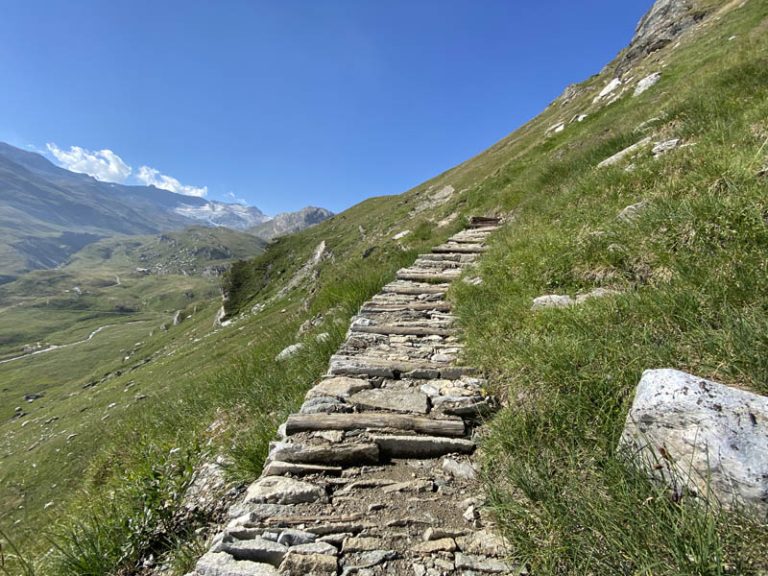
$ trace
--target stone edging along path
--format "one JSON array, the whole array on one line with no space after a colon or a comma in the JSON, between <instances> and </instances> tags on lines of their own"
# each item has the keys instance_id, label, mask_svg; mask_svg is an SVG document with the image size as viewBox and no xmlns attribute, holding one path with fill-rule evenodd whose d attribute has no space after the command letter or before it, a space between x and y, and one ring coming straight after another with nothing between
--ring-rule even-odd
<instances>
[{"instance_id":1,"label":"stone edging along path","mask_svg":"<svg viewBox=\"0 0 768 576\"><path fill-rule=\"evenodd\" d=\"M243 500L228 511L231 519L189 576L361 575L370 576L387 574L422 576L520 573L505 561L505 545L487 520L473 455L476 445L473 439L483 416L492 410L494 401L485 395L483 383L472 368L456 365L461 351L450 303L444 298L451 282L482 255L487 237L501 225L497 218L472 218L470 226L399 272L396 279L364 305L352 322L345 342L331 359L329 372L307 395L300 412L290 416L280 431L281 440L273 443L261 478L248 488Z\"/></svg>"}]
</instances>

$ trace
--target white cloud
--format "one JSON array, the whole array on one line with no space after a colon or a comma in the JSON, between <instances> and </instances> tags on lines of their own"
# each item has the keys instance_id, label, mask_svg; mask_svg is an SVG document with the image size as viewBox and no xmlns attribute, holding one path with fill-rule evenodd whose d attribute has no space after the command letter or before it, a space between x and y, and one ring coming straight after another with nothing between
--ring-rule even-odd
<instances>
[{"instance_id":1,"label":"white cloud","mask_svg":"<svg viewBox=\"0 0 768 576\"><path fill-rule=\"evenodd\" d=\"M177 179L161 173L157 170L148 166L141 166L136 175L136 179L148 186L150 185L176 193L190 196L205 197L208 192L207 186L199 187L184 185Z\"/></svg>"},{"instance_id":2,"label":"white cloud","mask_svg":"<svg viewBox=\"0 0 768 576\"><path fill-rule=\"evenodd\" d=\"M92 151L76 146L71 146L69 150L63 150L53 143L48 143L46 146L49 152L54 156L61 166L71 171L90 175L100 181L122 183L131 175L132 169L114 152L108 149Z\"/></svg>"}]
</instances>

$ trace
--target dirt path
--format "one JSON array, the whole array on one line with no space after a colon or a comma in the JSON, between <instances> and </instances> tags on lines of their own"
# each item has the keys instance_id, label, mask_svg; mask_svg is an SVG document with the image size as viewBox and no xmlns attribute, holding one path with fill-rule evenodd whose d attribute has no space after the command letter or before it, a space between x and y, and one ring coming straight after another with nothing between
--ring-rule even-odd
<instances>
[{"instance_id":1,"label":"dirt path","mask_svg":"<svg viewBox=\"0 0 768 576\"><path fill-rule=\"evenodd\" d=\"M97 334L106 329L115 326L113 325L107 325L100 327L90 333L88 337L82 340L71 343L60 345L50 345L49 347L0 361L0 365L20 360L34 356L58 350L69 348L91 341Z\"/></svg>"}]
</instances>

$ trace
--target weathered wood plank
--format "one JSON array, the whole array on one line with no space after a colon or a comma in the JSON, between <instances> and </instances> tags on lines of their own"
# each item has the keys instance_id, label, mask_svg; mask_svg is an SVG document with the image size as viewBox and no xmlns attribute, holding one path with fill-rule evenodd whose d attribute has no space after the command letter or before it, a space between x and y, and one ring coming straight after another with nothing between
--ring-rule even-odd
<instances>
[{"instance_id":1,"label":"weathered wood plank","mask_svg":"<svg viewBox=\"0 0 768 576\"><path fill-rule=\"evenodd\" d=\"M433 253L439 254L440 253L465 254L478 254L487 251L487 247L480 245L457 245L443 244L432 249Z\"/></svg>"},{"instance_id":2,"label":"weathered wood plank","mask_svg":"<svg viewBox=\"0 0 768 576\"><path fill-rule=\"evenodd\" d=\"M375 464L379 462L379 447L374 443L349 443L349 444L306 446L298 444L287 444L278 447L270 453L272 460L300 464L316 464L336 466L355 466L363 464Z\"/></svg>"},{"instance_id":3,"label":"weathered wood plank","mask_svg":"<svg viewBox=\"0 0 768 576\"><path fill-rule=\"evenodd\" d=\"M460 271L452 272L435 273L424 270L409 271L408 269L397 271L397 278L403 280L432 283L437 284L442 283L451 282L459 278L461 273Z\"/></svg>"},{"instance_id":4,"label":"weathered wood plank","mask_svg":"<svg viewBox=\"0 0 768 576\"><path fill-rule=\"evenodd\" d=\"M371 438L380 448L382 455L392 458L435 458L452 453L472 453L476 446L471 440L455 438L420 436L398 436L376 435Z\"/></svg>"},{"instance_id":5,"label":"weathered wood plank","mask_svg":"<svg viewBox=\"0 0 768 576\"><path fill-rule=\"evenodd\" d=\"M415 285L411 286L401 285L389 285L383 287L382 291L385 293L411 295L434 294L446 294L449 286L441 286L437 285L429 286L421 286Z\"/></svg>"},{"instance_id":6,"label":"weathered wood plank","mask_svg":"<svg viewBox=\"0 0 768 576\"><path fill-rule=\"evenodd\" d=\"M465 435L465 425L461 419L436 419L380 412L365 412L367 413L346 414L291 415L288 419L286 425L286 434L291 435L303 432L330 430L379 429L388 428L444 437L459 437Z\"/></svg>"},{"instance_id":7,"label":"weathered wood plank","mask_svg":"<svg viewBox=\"0 0 768 576\"><path fill-rule=\"evenodd\" d=\"M279 476L292 475L299 476L315 474L321 474L331 476L337 476L341 475L343 468L339 466L328 466L309 464L304 464L276 461L272 461L264 469L262 476Z\"/></svg>"},{"instance_id":8,"label":"weathered wood plank","mask_svg":"<svg viewBox=\"0 0 768 576\"><path fill-rule=\"evenodd\" d=\"M352 332L373 334L390 335L434 336L451 336L457 333L456 329L445 328L410 326L384 325L354 325L350 328Z\"/></svg>"},{"instance_id":9,"label":"weathered wood plank","mask_svg":"<svg viewBox=\"0 0 768 576\"><path fill-rule=\"evenodd\" d=\"M375 302L366 303L362 306L361 311L367 313L382 313L408 311L427 311L450 312L453 306L448 302L428 302L414 301L410 303L396 304L383 304Z\"/></svg>"}]
</instances>

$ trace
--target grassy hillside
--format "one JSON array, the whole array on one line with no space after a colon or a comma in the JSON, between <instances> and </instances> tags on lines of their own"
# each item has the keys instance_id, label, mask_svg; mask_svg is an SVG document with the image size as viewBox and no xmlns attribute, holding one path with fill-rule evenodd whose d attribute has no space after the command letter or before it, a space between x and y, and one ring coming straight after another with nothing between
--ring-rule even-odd
<instances>
[{"instance_id":1,"label":"grassy hillside","mask_svg":"<svg viewBox=\"0 0 768 576\"><path fill-rule=\"evenodd\" d=\"M689 498L677 502L633 472L615 449L639 374L646 368L674 367L765 393L768 315L766 254L768 197L762 169L768 162L768 6L756 0L741 3L699 3L711 16L681 40L641 61L624 76L626 91L613 103L594 99L613 78L610 66L488 151L400 196L371 199L306 231L275 240L260 257L234 266L227 278L229 326L212 325L218 302L189 311L190 320L164 331L145 329L131 366L86 389L73 382L23 407L30 415L4 423L0 473L1 527L28 552L40 574L131 574L149 554L166 556L173 573L184 574L195 553L194 525L177 525L183 492L195 464L215 453L231 457L231 477L245 481L257 475L275 428L325 369L353 311L417 253L456 232L470 214L506 213L509 222L483 261L481 286L459 285L453 294L465 329L468 364L481 366L506 402L484 446L489 493L515 557L542 574L764 574L768 527L733 516L716 514ZM599 286L621 293L574 308L531 312L532 298L548 293L577 295ZM656 158L648 146L613 166L598 168L598 163L648 136L655 142L679 138L684 145ZM274 355L296 340L307 344L300 355L279 364ZM632 96L638 80L661 71L661 81L640 96ZM616 218L628 205L638 205L634 218Z\"/></svg>"}]
</instances>

